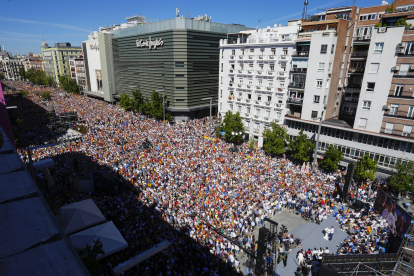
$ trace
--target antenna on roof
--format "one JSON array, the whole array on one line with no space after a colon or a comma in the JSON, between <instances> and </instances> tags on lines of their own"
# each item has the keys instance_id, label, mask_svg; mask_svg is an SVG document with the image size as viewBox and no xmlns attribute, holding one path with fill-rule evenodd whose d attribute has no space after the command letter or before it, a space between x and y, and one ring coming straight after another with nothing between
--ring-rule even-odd
<instances>
[{"instance_id":1,"label":"antenna on roof","mask_svg":"<svg viewBox=\"0 0 414 276\"><path fill-rule=\"evenodd\" d=\"M180 9L176 8L176 17L179 17L179 10Z\"/></svg>"},{"instance_id":2,"label":"antenna on roof","mask_svg":"<svg viewBox=\"0 0 414 276\"><path fill-rule=\"evenodd\" d=\"M257 31L259 27L259 23L260 23L262 19L260 19L258 20Z\"/></svg>"},{"instance_id":3,"label":"antenna on roof","mask_svg":"<svg viewBox=\"0 0 414 276\"><path fill-rule=\"evenodd\" d=\"M306 19L307 17L307 12L308 0L305 0L304 5L303 15L303 19Z\"/></svg>"}]
</instances>

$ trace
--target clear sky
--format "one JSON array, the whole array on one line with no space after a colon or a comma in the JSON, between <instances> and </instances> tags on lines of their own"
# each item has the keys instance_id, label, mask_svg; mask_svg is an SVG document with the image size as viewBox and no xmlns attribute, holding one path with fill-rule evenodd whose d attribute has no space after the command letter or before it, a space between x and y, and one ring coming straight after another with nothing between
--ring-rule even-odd
<instances>
[{"instance_id":1,"label":"clear sky","mask_svg":"<svg viewBox=\"0 0 414 276\"><path fill-rule=\"evenodd\" d=\"M40 1L26 0L3 0L1 5L0 20L0 45L4 45L6 50L14 54L40 53L40 47L43 37L50 47L56 42L69 42L74 46L81 46L82 41L85 41L90 30L97 31L100 26L118 24L126 22L124 17L138 14L145 15L149 18L168 19L175 17L175 8L178 7L181 15L188 18L189 12L191 17L206 14L212 17L212 21L220 23L236 23L245 25L249 27L256 27L260 19L259 27L272 26L277 23L287 24L287 20L301 17L304 0L272 1L233 1L210 0L206 1L163 0L147 1L110 1L106 0L96 1L80 0L68 1L44 0ZM309 0L308 14L316 13L317 9L353 5L353 0ZM362 7L381 4L381 0L368 0L364 1L355 1L355 5Z\"/></svg>"}]
</instances>

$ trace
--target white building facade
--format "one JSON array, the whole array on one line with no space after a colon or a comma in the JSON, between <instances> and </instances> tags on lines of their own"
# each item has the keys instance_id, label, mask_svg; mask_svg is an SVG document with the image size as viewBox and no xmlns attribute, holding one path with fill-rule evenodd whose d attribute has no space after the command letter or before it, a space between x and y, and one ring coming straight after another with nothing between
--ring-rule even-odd
<instances>
[{"instance_id":1,"label":"white building facade","mask_svg":"<svg viewBox=\"0 0 414 276\"><path fill-rule=\"evenodd\" d=\"M88 35L88 40L83 42L84 59L85 73L86 78L87 82L87 89L86 93L91 92L91 94L99 95L103 95L103 88L101 66L100 53L99 49L98 32L94 30L93 34Z\"/></svg>"},{"instance_id":2,"label":"white building facade","mask_svg":"<svg viewBox=\"0 0 414 276\"><path fill-rule=\"evenodd\" d=\"M286 113L286 104L288 88L290 81L290 75L292 55L296 49L296 40L300 22L293 22L290 26L267 28L250 31L243 31L220 41L220 68L219 91L219 116L224 116L227 111L240 112L245 126L245 134L257 141L259 146L263 145L262 131L273 121L282 124Z\"/></svg>"}]
</instances>

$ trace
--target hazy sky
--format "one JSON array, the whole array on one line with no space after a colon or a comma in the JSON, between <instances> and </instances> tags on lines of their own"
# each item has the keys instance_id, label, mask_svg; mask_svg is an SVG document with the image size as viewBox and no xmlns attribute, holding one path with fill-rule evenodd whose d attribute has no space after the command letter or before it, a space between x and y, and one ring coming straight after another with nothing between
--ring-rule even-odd
<instances>
[{"instance_id":1,"label":"hazy sky","mask_svg":"<svg viewBox=\"0 0 414 276\"><path fill-rule=\"evenodd\" d=\"M220 1L216 0L204 1L185 1L181 0L169 1L162 0L152 1L109 1L105 0L99 1L58 1L44 0L40 1L26 0L3 0L1 5L0 22L0 45L4 45L6 50L14 54L28 54L28 52L40 53L40 47L43 37L50 47L56 42L69 42L75 46L81 46L81 42L87 40L87 36L90 30L95 31L101 26L124 23L125 17L138 14L145 15L149 18L168 19L175 17L175 8L178 7L181 15L188 18L189 12L191 17L206 14L212 17L212 21L220 23L237 23L256 28L260 19L259 27L272 26L277 23L287 24L287 20L301 17L304 0L276 1ZM329 1L309 0L308 14L316 13L318 8L339 7L353 4L353 0L335 0ZM356 1L355 4L361 7L381 4L381 0Z\"/></svg>"}]
</instances>

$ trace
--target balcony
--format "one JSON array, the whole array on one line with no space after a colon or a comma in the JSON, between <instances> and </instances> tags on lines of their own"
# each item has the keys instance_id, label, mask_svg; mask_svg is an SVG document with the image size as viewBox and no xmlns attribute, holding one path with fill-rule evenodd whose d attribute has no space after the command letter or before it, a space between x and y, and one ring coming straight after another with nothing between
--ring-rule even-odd
<instances>
[{"instance_id":1,"label":"balcony","mask_svg":"<svg viewBox=\"0 0 414 276\"><path fill-rule=\"evenodd\" d=\"M371 39L371 35L363 35L361 36L357 36L353 37L354 42L369 42Z\"/></svg>"},{"instance_id":2,"label":"balcony","mask_svg":"<svg viewBox=\"0 0 414 276\"><path fill-rule=\"evenodd\" d=\"M270 106L271 102L269 101L264 103L266 104L264 105Z\"/></svg>"},{"instance_id":3,"label":"balcony","mask_svg":"<svg viewBox=\"0 0 414 276\"><path fill-rule=\"evenodd\" d=\"M255 73L258 75L262 75L263 73L263 71L261 70L259 70Z\"/></svg>"},{"instance_id":4,"label":"balcony","mask_svg":"<svg viewBox=\"0 0 414 276\"><path fill-rule=\"evenodd\" d=\"M254 118L257 119L259 118L259 115L253 115Z\"/></svg>"},{"instance_id":5,"label":"balcony","mask_svg":"<svg viewBox=\"0 0 414 276\"><path fill-rule=\"evenodd\" d=\"M364 73L365 69L365 68L358 67L356 68L351 67L348 69L348 73Z\"/></svg>"},{"instance_id":6,"label":"balcony","mask_svg":"<svg viewBox=\"0 0 414 276\"><path fill-rule=\"evenodd\" d=\"M250 117L250 114L248 113L243 114L246 116L244 117Z\"/></svg>"},{"instance_id":7,"label":"balcony","mask_svg":"<svg viewBox=\"0 0 414 276\"><path fill-rule=\"evenodd\" d=\"M357 112L347 111L340 111L340 115L342 116L351 117L355 117L356 113Z\"/></svg>"},{"instance_id":8,"label":"balcony","mask_svg":"<svg viewBox=\"0 0 414 276\"><path fill-rule=\"evenodd\" d=\"M291 68L290 71L290 72L295 73L305 73L307 72L307 68L299 68L293 67L295 68Z\"/></svg>"},{"instance_id":9,"label":"balcony","mask_svg":"<svg viewBox=\"0 0 414 276\"><path fill-rule=\"evenodd\" d=\"M254 74L254 70L247 70L247 74L252 74L250 75Z\"/></svg>"},{"instance_id":10,"label":"balcony","mask_svg":"<svg viewBox=\"0 0 414 276\"><path fill-rule=\"evenodd\" d=\"M285 71L279 71L278 74L278 76L282 77L286 77L287 76L287 72Z\"/></svg>"},{"instance_id":11,"label":"balcony","mask_svg":"<svg viewBox=\"0 0 414 276\"><path fill-rule=\"evenodd\" d=\"M267 58L269 60L274 60L275 59L275 55L268 55Z\"/></svg>"},{"instance_id":12,"label":"balcony","mask_svg":"<svg viewBox=\"0 0 414 276\"><path fill-rule=\"evenodd\" d=\"M263 120L268 121L269 119L269 117L263 117Z\"/></svg>"},{"instance_id":13,"label":"balcony","mask_svg":"<svg viewBox=\"0 0 414 276\"><path fill-rule=\"evenodd\" d=\"M359 88L360 90L361 86L361 83L359 83L349 82L346 86L346 88Z\"/></svg>"},{"instance_id":14,"label":"balcony","mask_svg":"<svg viewBox=\"0 0 414 276\"><path fill-rule=\"evenodd\" d=\"M304 89L305 87L305 83L299 83L291 82L288 86L289 88Z\"/></svg>"},{"instance_id":15,"label":"balcony","mask_svg":"<svg viewBox=\"0 0 414 276\"><path fill-rule=\"evenodd\" d=\"M274 72L272 71L267 71L267 75L274 75Z\"/></svg>"},{"instance_id":16,"label":"balcony","mask_svg":"<svg viewBox=\"0 0 414 276\"><path fill-rule=\"evenodd\" d=\"M242 74L244 72L242 71L244 70L240 69L238 70L237 70L239 74Z\"/></svg>"},{"instance_id":17,"label":"balcony","mask_svg":"<svg viewBox=\"0 0 414 276\"><path fill-rule=\"evenodd\" d=\"M270 86L266 87L267 92L268 91L271 91L273 89L271 88L273 87Z\"/></svg>"},{"instance_id":18,"label":"balcony","mask_svg":"<svg viewBox=\"0 0 414 276\"><path fill-rule=\"evenodd\" d=\"M280 55L280 60L287 60L287 55Z\"/></svg>"},{"instance_id":19,"label":"balcony","mask_svg":"<svg viewBox=\"0 0 414 276\"><path fill-rule=\"evenodd\" d=\"M309 51L295 51L292 55L292 57L309 57Z\"/></svg>"},{"instance_id":20,"label":"balcony","mask_svg":"<svg viewBox=\"0 0 414 276\"><path fill-rule=\"evenodd\" d=\"M289 98L288 97L287 102L294 104L297 104L302 105L303 103L303 98Z\"/></svg>"},{"instance_id":21,"label":"balcony","mask_svg":"<svg viewBox=\"0 0 414 276\"><path fill-rule=\"evenodd\" d=\"M255 103L255 104L259 104L257 105L261 104L261 101L256 100Z\"/></svg>"},{"instance_id":22,"label":"balcony","mask_svg":"<svg viewBox=\"0 0 414 276\"><path fill-rule=\"evenodd\" d=\"M237 83L237 87L241 88L243 85L239 83L238 85Z\"/></svg>"},{"instance_id":23,"label":"balcony","mask_svg":"<svg viewBox=\"0 0 414 276\"><path fill-rule=\"evenodd\" d=\"M237 101L241 101L242 99L241 98L237 98Z\"/></svg>"},{"instance_id":24,"label":"balcony","mask_svg":"<svg viewBox=\"0 0 414 276\"><path fill-rule=\"evenodd\" d=\"M412 134L408 132L404 132L400 130L390 129L384 128L382 126L380 132L382 133L398 136L408 137L412 137Z\"/></svg>"},{"instance_id":25,"label":"balcony","mask_svg":"<svg viewBox=\"0 0 414 276\"><path fill-rule=\"evenodd\" d=\"M247 90L248 89L251 89L252 87L252 85L246 85Z\"/></svg>"},{"instance_id":26,"label":"balcony","mask_svg":"<svg viewBox=\"0 0 414 276\"><path fill-rule=\"evenodd\" d=\"M356 50L352 52L351 57L352 58L366 58L368 54L368 50Z\"/></svg>"},{"instance_id":27,"label":"balcony","mask_svg":"<svg viewBox=\"0 0 414 276\"><path fill-rule=\"evenodd\" d=\"M261 55L257 55L257 59L260 60L264 60L264 57L266 56Z\"/></svg>"},{"instance_id":28,"label":"balcony","mask_svg":"<svg viewBox=\"0 0 414 276\"><path fill-rule=\"evenodd\" d=\"M232 69L229 69L229 74L234 74L234 71L236 70Z\"/></svg>"},{"instance_id":29,"label":"balcony","mask_svg":"<svg viewBox=\"0 0 414 276\"><path fill-rule=\"evenodd\" d=\"M345 96L345 94L342 98L343 101L345 102L358 103L359 99L359 94L357 94L357 97L353 96Z\"/></svg>"},{"instance_id":30,"label":"balcony","mask_svg":"<svg viewBox=\"0 0 414 276\"><path fill-rule=\"evenodd\" d=\"M230 57L230 60L234 60L235 58L234 54L233 56L232 54Z\"/></svg>"},{"instance_id":31,"label":"balcony","mask_svg":"<svg viewBox=\"0 0 414 276\"><path fill-rule=\"evenodd\" d=\"M254 129L253 132L255 133L259 133L259 129Z\"/></svg>"},{"instance_id":32,"label":"balcony","mask_svg":"<svg viewBox=\"0 0 414 276\"><path fill-rule=\"evenodd\" d=\"M330 36L328 35L333 34L335 37L337 34L336 30L326 30L324 31L316 31L312 32L300 33L298 35L298 39L311 39L311 38L313 34L317 34L321 33L323 37L324 36Z\"/></svg>"},{"instance_id":33,"label":"balcony","mask_svg":"<svg viewBox=\"0 0 414 276\"><path fill-rule=\"evenodd\" d=\"M254 59L254 55L249 55L248 58L249 59L251 60Z\"/></svg>"},{"instance_id":34,"label":"balcony","mask_svg":"<svg viewBox=\"0 0 414 276\"><path fill-rule=\"evenodd\" d=\"M245 58L243 55L239 55L238 58L240 60L244 60Z\"/></svg>"},{"instance_id":35,"label":"balcony","mask_svg":"<svg viewBox=\"0 0 414 276\"><path fill-rule=\"evenodd\" d=\"M398 73L394 73L393 77L396 78L414 78L414 72L406 71L398 71Z\"/></svg>"}]
</instances>

